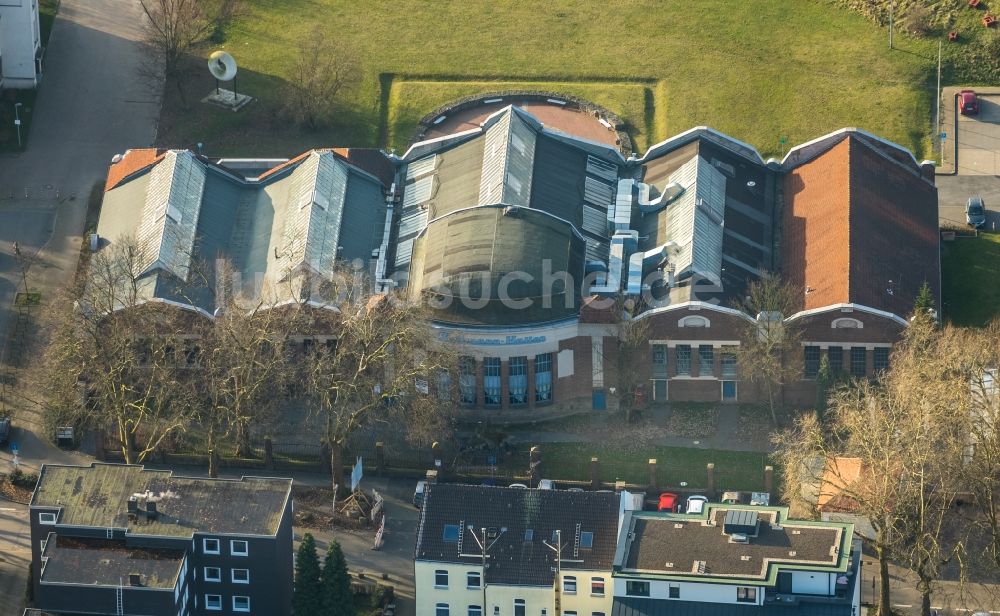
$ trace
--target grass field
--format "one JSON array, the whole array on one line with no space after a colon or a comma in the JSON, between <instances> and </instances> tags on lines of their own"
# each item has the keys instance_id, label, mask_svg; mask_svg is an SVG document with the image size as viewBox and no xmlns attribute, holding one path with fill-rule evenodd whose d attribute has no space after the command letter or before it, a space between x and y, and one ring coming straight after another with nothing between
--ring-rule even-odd
<instances>
[{"instance_id":1,"label":"grass field","mask_svg":"<svg viewBox=\"0 0 1000 616\"><path fill-rule=\"evenodd\" d=\"M394 78L389 91L386 122L388 144L401 152L407 147L419 120L430 111L458 98L484 92L510 90L535 90L572 95L591 101L615 112L627 123L637 151L644 151L654 140L663 138L665 117L664 109L655 103L656 85L631 82L588 82L460 81L411 80L403 78Z\"/></svg>"},{"instance_id":2,"label":"grass field","mask_svg":"<svg viewBox=\"0 0 1000 616\"><path fill-rule=\"evenodd\" d=\"M929 156L928 139L932 105L935 43L897 37L897 51L887 50L885 31L855 14L820 1L714 0L675 2L610 0L593 4L566 0L503 2L428 2L421 0L248 0L249 13L230 27L225 46L240 63L239 88L261 99L240 115L197 104L185 112L169 90L159 133L163 145L188 146L201 141L209 155L289 155L315 145L376 146L393 117L392 140L402 139L408 125L442 101L443 93L418 92L419 99L394 109L387 104L399 98L383 90L383 74L401 75L428 81L462 81L452 91L468 92L470 86L495 89L491 81L573 82L639 128L639 142L651 142L704 123L755 145L766 155L780 155L787 147L844 126L864 127L915 150L918 158ZM311 134L290 127L275 113L298 40L311 35L314 27L354 48L364 64L362 84L342 99L334 125ZM634 83L638 80L662 83L662 96L655 97L664 117L651 128L635 119L646 103L631 100L632 86L619 89L608 82ZM204 77L190 93L191 100L204 96L213 84Z\"/></svg>"},{"instance_id":3,"label":"grass field","mask_svg":"<svg viewBox=\"0 0 1000 616\"><path fill-rule=\"evenodd\" d=\"M770 463L768 455L761 453L658 446L654 446L626 452L620 447L595 443L549 443L542 446L542 473L545 478L588 481L590 459L598 456L601 481L609 482L620 480L641 485L648 483L648 459L657 458L657 478L662 486L676 486L685 481L690 488L705 488L707 480L706 464L715 463L716 490L762 491L764 486L764 466ZM516 459L509 462L511 469L521 473L527 467L526 460Z\"/></svg>"},{"instance_id":4,"label":"grass field","mask_svg":"<svg viewBox=\"0 0 1000 616\"><path fill-rule=\"evenodd\" d=\"M990 233L981 233L975 238L963 238L944 243L945 249L942 255L942 297L944 318L959 326L983 326L1000 313L1000 286L995 283L993 278L1000 269L1000 234Z\"/></svg>"}]
</instances>

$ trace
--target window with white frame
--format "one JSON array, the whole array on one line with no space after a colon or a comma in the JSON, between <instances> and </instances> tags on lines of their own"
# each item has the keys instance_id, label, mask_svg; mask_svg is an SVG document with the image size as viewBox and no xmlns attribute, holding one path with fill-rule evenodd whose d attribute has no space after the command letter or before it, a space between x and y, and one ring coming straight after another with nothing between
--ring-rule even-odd
<instances>
[{"instance_id":1,"label":"window with white frame","mask_svg":"<svg viewBox=\"0 0 1000 616\"><path fill-rule=\"evenodd\" d=\"M591 595L596 596L605 596L605 579L602 577L591 577Z\"/></svg>"},{"instance_id":2,"label":"window with white frame","mask_svg":"<svg viewBox=\"0 0 1000 616\"><path fill-rule=\"evenodd\" d=\"M435 588L448 588L448 570L435 570L435 580L434 584Z\"/></svg>"},{"instance_id":3,"label":"window with white frame","mask_svg":"<svg viewBox=\"0 0 1000 616\"><path fill-rule=\"evenodd\" d=\"M691 345L678 345L675 349L676 359L675 365L676 369L676 374L679 376L686 376L691 374Z\"/></svg>"},{"instance_id":4,"label":"window with white frame","mask_svg":"<svg viewBox=\"0 0 1000 616\"><path fill-rule=\"evenodd\" d=\"M575 576L563 576L563 592L567 594L575 594L577 589Z\"/></svg>"},{"instance_id":5,"label":"window with white frame","mask_svg":"<svg viewBox=\"0 0 1000 616\"><path fill-rule=\"evenodd\" d=\"M231 555L236 556L248 556L248 542L244 540L231 540Z\"/></svg>"},{"instance_id":6,"label":"window with white frame","mask_svg":"<svg viewBox=\"0 0 1000 616\"><path fill-rule=\"evenodd\" d=\"M234 584L249 584L249 569L231 569L231 579Z\"/></svg>"},{"instance_id":7,"label":"window with white frame","mask_svg":"<svg viewBox=\"0 0 1000 616\"><path fill-rule=\"evenodd\" d=\"M513 616L526 616L526 605L524 599L514 599L513 606Z\"/></svg>"},{"instance_id":8,"label":"window with white frame","mask_svg":"<svg viewBox=\"0 0 1000 616\"><path fill-rule=\"evenodd\" d=\"M435 610L435 616L449 616L449 605L445 603L437 603Z\"/></svg>"},{"instance_id":9,"label":"window with white frame","mask_svg":"<svg viewBox=\"0 0 1000 616\"><path fill-rule=\"evenodd\" d=\"M552 400L552 353L544 353L535 355L535 402L547 402Z\"/></svg>"},{"instance_id":10,"label":"window with white frame","mask_svg":"<svg viewBox=\"0 0 1000 616\"><path fill-rule=\"evenodd\" d=\"M38 520L40 524L48 525L52 525L56 524L57 518L57 514L53 513L44 513L39 513Z\"/></svg>"},{"instance_id":11,"label":"window with white frame","mask_svg":"<svg viewBox=\"0 0 1000 616\"><path fill-rule=\"evenodd\" d=\"M481 587L481 575L479 571L469 571L467 574L467 588L473 589L477 589Z\"/></svg>"},{"instance_id":12,"label":"window with white frame","mask_svg":"<svg viewBox=\"0 0 1000 616\"><path fill-rule=\"evenodd\" d=\"M676 584L668 584L668 598L680 598L680 586Z\"/></svg>"},{"instance_id":13,"label":"window with white frame","mask_svg":"<svg viewBox=\"0 0 1000 616\"><path fill-rule=\"evenodd\" d=\"M235 612L250 612L250 598L247 596L232 596L232 610Z\"/></svg>"},{"instance_id":14,"label":"window with white frame","mask_svg":"<svg viewBox=\"0 0 1000 616\"><path fill-rule=\"evenodd\" d=\"M737 587L737 602L752 603L756 603L757 597L757 589L754 587Z\"/></svg>"},{"instance_id":15,"label":"window with white frame","mask_svg":"<svg viewBox=\"0 0 1000 616\"><path fill-rule=\"evenodd\" d=\"M482 607L478 605L468 605L467 616L482 616Z\"/></svg>"},{"instance_id":16,"label":"window with white frame","mask_svg":"<svg viewBox=\"0 0 1000 616\"><path fill-rule=\"evenodd\" d=\"M220 554L220 541L217 539L209 539L205 538L207 539L203 539L203 553L216 555Z\"/></svg>"},{"instance_id":17,"label":"window with white frame","mask_svg":"<svg viewBox=\"0 0 1000 616\"><path fill-rule=\"evenodd\" d=\"M704 377L707 376L714 376L715 367L714 364L714 349L712 345L699 345L699 375Z\"/></svg>"},{"instance_id":18,"label":"window with white frame","mask_svg":"<svg viewBox=\"0 0 1000 616\"><path fill-rule=\"evenodd\" d=\"M221 569L218 567L204 567L203 580L207 582L221 582Z\"/></svg>"},{"instance_id":19,"label":"window with white frame","mask_svg":"<svg viewBox=\"0 0 1000 616\"><path fill-rule=\"evenodd\" d=\"M222 611L222 596L217 594L205 594L205 609L213 611Z\"/></svg>"}]
</instances>

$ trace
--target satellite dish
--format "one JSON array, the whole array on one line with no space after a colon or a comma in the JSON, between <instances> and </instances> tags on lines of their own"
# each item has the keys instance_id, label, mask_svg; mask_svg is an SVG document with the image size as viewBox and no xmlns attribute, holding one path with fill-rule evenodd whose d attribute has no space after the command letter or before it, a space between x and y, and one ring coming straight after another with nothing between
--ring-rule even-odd
<instances>
[{"instance_id":1,"label":"satellite dish","mask_svg":"<svg viewBox=\"0 0 1000 616\"><path fill-rule=\"evenodd\" d=\"M224 81L228 81L235 78L237 71L237 65L235 60L232 55L224 51L215 51L210 56L208 60L208 67L211 73L217 80Z\"/></svg>"}]
</instances>

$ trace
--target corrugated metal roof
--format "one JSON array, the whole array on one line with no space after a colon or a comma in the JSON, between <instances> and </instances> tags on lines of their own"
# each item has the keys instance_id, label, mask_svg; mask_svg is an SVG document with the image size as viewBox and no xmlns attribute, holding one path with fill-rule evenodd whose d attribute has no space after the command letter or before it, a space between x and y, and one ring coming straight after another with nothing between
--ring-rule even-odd
<instances>
[{"instance_id":1,"label":"corrugated metal roof","mask_svg":"<svg viewBox=\"0 0 1000 616\"><path fill-rule=\"evenodd\" d=\"M152 170L142 214L137 231L137 240L144 253L142 270L163 269L183 280L187 279L191 262L206 175L205 169L189 151L170 151Z\"/></svg>"},{"instance_id":2,"label":"corrugated metal roof","mask_svg":"<svg viewBox=\"0 0 1000 616\"><path fill-rule=\"evenodd\" d=\"M307 267L326 278L332 277L336 258L347 183L348 172L345 165L329 152L319 153L313 152L292 174L284 231L283 262L288 269L284 275L295 269Z\"/></svg>"},{"instance_id":3,"label":"corrugated metal roof","mask_svg":"<svg viewBox=\"0 0 1000 616\"><path fill-rule=\"evenodd\" d=\"M525 122L512 108L508 108L505 113L486 131L478 205L489 205L500 203L524 206L529 204L536 142L534 129Z\"/></svg>"},{"instance_id":4,"label":"corrugated metal roof","mask_svg":"<svg viewBox=\"0 0 1000 616\"><path fill-rule=\"evenodd\" d=\"M406 170L405 180L409 182L416 179L433 172L435 170L439 157L435 154L415 161L407 165Z\"/></svg>"},{"instance_id":5,"label":"corrugated metal roof","mask_svg":"<svg viewBox=\"0 0 1000 616\"><path fill-rule=\"evenodd\" d=\"M679 252L673 259L678 277L695 273L713 279L717 283L721 281L723 231L726 178L720 171L700 156L695 156L670 176L669 182L677 181L687 189L676 201L666 207L663 213L666 228L665 239L679 244Z\"/></svg>"}]
</instances>

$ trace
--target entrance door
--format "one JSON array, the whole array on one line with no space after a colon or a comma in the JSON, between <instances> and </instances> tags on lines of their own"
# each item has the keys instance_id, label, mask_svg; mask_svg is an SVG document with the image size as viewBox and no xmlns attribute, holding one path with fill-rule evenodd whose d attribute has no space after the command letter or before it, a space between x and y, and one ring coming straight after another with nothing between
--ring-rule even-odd
<instances>
[{"instance_id":1,"label":"entrance door","mask_svg":"<svg viewBox=\"0 0 1000 616\"><path fill-rule=\"evenodd\" d=\"M593 389L592 404L593 410L606 410L606 397L604 389Z\"/></svg>"},{"instance_id":2,"label":"entrance door","mask_svg":"<svg viewBox=\"0 0 1000 616\"><path fill-rule=\"evenodd\" d=\"M732 402L737 400L737 381L731 380L729 381L722 381L722 400L725 402Z\"/></svg>"}]
</instances>

